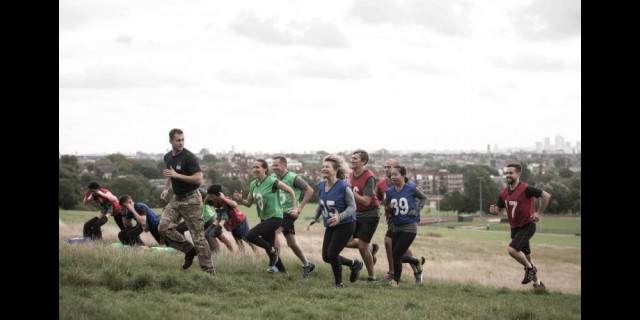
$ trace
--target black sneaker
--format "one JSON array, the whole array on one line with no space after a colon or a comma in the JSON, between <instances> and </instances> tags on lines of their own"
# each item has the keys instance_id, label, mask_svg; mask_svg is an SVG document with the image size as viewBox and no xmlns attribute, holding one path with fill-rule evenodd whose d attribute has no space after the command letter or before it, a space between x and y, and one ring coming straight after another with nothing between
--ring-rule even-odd
<instances>
[{"instance_id":1,"label":"black sneaker","mask_svg":"<svg viewBox=\"0 0 640 320\"><path fill-rule=\"evenodd\" d=\"M543 282L541 280L539 285L538 285L534 283L533 286L536 289L546 289L546 288Z\"/></svg>"},{"instance_id":2,"label":"black sneaker","mask_svg":"<svg viewBox=\"0 0 640 320\"><path fill-rule=\"evenodd\" d=\"M268 254L269 258L269 266L274 266L278 260L278 257L279 251L277 247L273 247L274 251Z\"/></svg>"},{"instance_id":3,"label":"black sneaker","mask_svg":"<svg viewBox=\"0 0 640 320\"><path fill-rule=\"evenodd\" d=\"M358 280L360 271L362 269L363 265L363 261L359 259L355 259L357 260L354 260L354 266L350 267L351 271L349 280L350 282L354 282Z\"/></svg>"},{"instance_id":4,"label":"black sneaker","mask_svg":"<svg viewBox=\"0 0 640 320\"><path fill-rule=\"evenodd\" d=\"M526 284L532 281L537 272L537 268L532 263L532 267L530 268L525 267L525 273L524 278L521 283L524 284Z\"/></svg>"},{"instance_id":5,"label":"black sneaker","mask_svg":"<svg viewBox=\"0 0 640 320\"><path fill-rule=\"evenodd\" d=\"M191 250L186 253L185 254L185 260L182 266L183 269L188 269L192 264L194 259L197 254L195 247L194 246Z\"/></svg>"},{"instance_id":6,"label":"black sneaker","mask_svg":"<svg viewBox=\"0 0 640 320\"><path fill-rule=\"evenodd\" d=\"M335 284L335 287L338 288L344 288L344 285L341 283L337 284Z\"/></svg>"}]
</instances>

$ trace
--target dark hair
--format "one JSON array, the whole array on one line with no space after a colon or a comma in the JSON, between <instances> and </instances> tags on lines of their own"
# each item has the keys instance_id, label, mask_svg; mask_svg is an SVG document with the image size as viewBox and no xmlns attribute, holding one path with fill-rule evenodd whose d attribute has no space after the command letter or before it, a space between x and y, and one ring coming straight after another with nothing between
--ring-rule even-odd
<instances>
[{"instance_id":1,"label":"dark hair","mask_svg":"<svg viewBox=\"0 0 640 320\"><path fill-rule=\"evenodd\" d=\"M356 150L351 154L354 154L358 153L360 157L360 158L364 163L366 165L368 163L369 159L368 153L364 150L360 149Z\"/></svg>"},{"instance_id":2,"label":"dark hair","mask_svg":"<svg viewBox=\"0 0 640 320\"><path fill-rule=\"evenodd\" d=\"M393 168L398 170L398 171L404 178L406 184L409 180L406 176L407 172L405 167L403 166L398 165L393 167Z\"/></svg>"},{"instance_id":3,"label":"dark hair","mask_svg":"<svg viewBox=\"0 0 640 320\"><path fill-rule=\"evenodd\" d=\"M183 134L183 131L181 129L175 128L173 129L169 132L170 141L171 140L173 140L175 134Z\"/></svg>"},{"instance_id":4,"label":"dark hair","mask_svg":"<svg viewBox=\"0 0 640 320\"><path fill-rule=\"evenodd\" d=\"M265 169L265 174L268 173L269 170L267 162L263 159L256 159L255 161L259 162L261 163L261 167Z\"/></svg>"},{"instance_id":5,"label":"dark hair","mask_svg":"<svg viewBox=\"0 0 640 320\"><path fill-rule=\"evenodd\" d=\"M275 156L274 158L273 156L273 160L278 160L286 166L287 165L287 161L285 157L283 156Z\"/></svg>"},{"instance_id":6,"label":"dark hair","mask_svg":"<svg viewBox=\"0 0 640 320\"><path fill-rule=\"evenodd\" d=\"M99 189L101 188L100 184L96 181L91 181L88 185L88 189Z\"/></svg>"},{"instance_id":7,"label":"dark hair","mask_svg":"<svg viewBox=\"0 0 640 320\"><path fill-rule=\"evenodd\" d=\"M215 185L210 186L208 190L207 191L208 194L212 194L218 196L219 196L222 189L221 185L213 184Z\"/></svg>"},{"instance_id":8,"label":"dark hair","mask_svg":"<svg viewBox=\"0 0 640 320\"><path fill-rule=\"evenodd\" d=\"M119 198L119 202L120 206L124 206L124 202L129 201L127 200L132 200L132 198L128 195L124 195Z\"/></svg>"},{"instance_id":9,"label":"dark hair","mask_svg":"<svg viewBox=\"0 0 640 320\"><path fill-rule=\"evenodd\" d=\"M522 166L518 163L511 163L506 166L508 167L513 167L516 171L516 173L520 173L522 169Z\"/></svg>"}]
</instances>

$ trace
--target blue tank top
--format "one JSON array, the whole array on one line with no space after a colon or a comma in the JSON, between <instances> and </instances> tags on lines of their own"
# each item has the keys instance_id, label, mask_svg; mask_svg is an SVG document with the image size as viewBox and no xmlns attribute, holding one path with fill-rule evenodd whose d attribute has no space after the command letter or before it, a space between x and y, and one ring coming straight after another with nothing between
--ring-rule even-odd
<instances>
[{"instance_id":1,"label":"blue tank top","mask_svg":"<svg viewBox=\"0 0 640 320\"><path fill-rule=\"evenodd\" d=\"M343 180L338 180L331 188L328 192L325 192L325 186L327 181L323 180L318 185L319 196L320 200L319 201L322 208L322 213L324 225L325 227L329 227L328 219L330 218L329 213L337 214L346 210L348 206L344 198L345 188L349 188L349 185ZM352 215L345 219L341 220L338 224L339 225L345 224L356 220L356 214L355 211Z\"/></svg>"},{"instance_id":2,"label":"blue tank top","mask_svg":"<svg viewBox=\"0 0 640 320\"><path fill-rule=\"evenodd\" d=\"M413 222L420 222L420 215L419 211L415 217L411 217L407 215L411 210L416 209L417 205L415 198L416 185L412 182L407 182L399 193L394 186L385 191L387 200L389 204L393 203L392 222L396 225L401 225Z\"/></svg>"}]
</instances>

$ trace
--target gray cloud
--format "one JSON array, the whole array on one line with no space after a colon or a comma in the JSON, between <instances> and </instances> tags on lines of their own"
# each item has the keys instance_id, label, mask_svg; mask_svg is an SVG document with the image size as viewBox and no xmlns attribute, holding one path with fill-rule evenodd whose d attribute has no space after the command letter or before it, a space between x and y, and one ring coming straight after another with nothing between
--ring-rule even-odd
<instances>
[{"instance_id":1,"label":"gray cloud","mask_svg":"<svg viewBox=\"0 0 640 320\"><path fill-rule=\"evenodd\" d=\"M346 48L350 46L346 38L336 25L319 21L312 21L312 22L304 24L302 29L303 31L302 37L296 38L295 43L306 45L313 47L334 48Z\"/></svg>"},{"instance_id":2,"label":"gray cloud","mask_svg":"<svg viewBox=\"0 0 640 320\"><path fill-rule=\"evenodd\" d=\"M562 1L548 0L535 0L531 5L519 10L514 14L519 18L515 23L516 29L520 31L522 35L530 39L537 40L542 40L546 39L555 40L560 40L581 35L581 1L577 0Z\"/></svg>"},{"instance_id":3,"label":"gray cloud","mask_svg":"<svg viewBox=\"0 0 640 320\"><path fill-rule=\"evenodd\" d=\"M565 69L569 66L561 60L557 59L549 59L538 55L526 54L521 54L512 61L508 61L503 59L494 59L493 62L495 65L501 68L510 69L529 70L534 71L555 71Z\"/></svg>"},{"instance_id":4,"label":"gray cloud","mask_svg":"<svg viewBox=\"0 0 640 320\"><path fill-rule=\"evenodd\" d=\"M385 23L398 24L415 24L420 25L435 32L447 35L464 35L469 33L469 22L467 18L469 6L469 2L465 0L453 0L449 1L429 0L412 0L402 3L392 0L356 0L349 12L350 15L366 23L375 24Z\"/></svg>"},{"instance_id":5,"label":"gray cloud","mask_svg":"<svg viewBox=\"0 0 640 320\"><path fill-rule=\"evenodd\" d=\"M261 19L251 13L241 13L234 23L229 24L229 28L238 34L264 43L282 45L303 45L313 47L336 48L344 48L349 46L348 41L338 27L333 24L317 20L309 22L292 22L285 25L274 18Z\"/></svg>"},{"instance_id":6,"label":"gray cloud","mask_svg":"<svg viewBox=\"0 0 640 320\"><path fill-rule=\"evenodd\" d=\"M74 29L83 25L107 18L121 16L124 14L123 10L114 6L110 6L82 0L59 0L59 28L64 29Z\"/></svg>"},{"instance_id":7,"label":"gray cloud","mask_svg":"<svg viewBox=\"0 0 640 320\"><path fill-rule=\"evenodd\" d=\"M236 84L250 85L273 86L279 87L284 85L281 81L275 78L270 77L263 75L254 75L246 73L226 70L222 70L217 73L217 77L222 81L229 83Z\"/></svg>"},{"instance_id":8,"label":"gray cloud","mask_svg":"<svg viewBox=\"0 0 640 320\"><path fill-rule=\"evenodd\" d=\"M131 45L133 42L133 37L125 35L119 35L115 40L116 43L127 45Z\"/></svg>"},{"instance_id":9,"label":"gray cloud","mask_svg":"<svg viewBox=\"0 0 640 320\"><path fill-rule=\"evenodd\" d=\"M71 74L59 75L59 88L80 88L107 89L133 87L155 87L163 85L171 85L181 87L187 87L194 86L196 83L192 81L178 78L161 76L146 68L136 67L138 68L123 68L116 66L94 66L87 69L84 74Z\"/></svg>"},{"instance_id":10,"label":"gray cloud","mask_svg":"<svg viewBox=\"0 0 640 320\"><path fill-rule=\"evenodd\" d=\"M356 79L369 78L371 75L369 71L365 67L359 66L341 66L331 65L324 63L306 63L301 65L290 73L296 76L315 78L338 79Z\"/></svg>"}]
</instances>

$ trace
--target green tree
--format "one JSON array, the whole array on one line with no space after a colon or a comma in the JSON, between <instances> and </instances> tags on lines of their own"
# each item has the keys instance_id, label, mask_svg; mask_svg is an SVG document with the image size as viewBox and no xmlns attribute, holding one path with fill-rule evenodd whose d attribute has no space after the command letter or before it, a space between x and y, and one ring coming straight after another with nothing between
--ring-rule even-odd
<instances>
[{"instance_id":1,"label":"green tree","mask_svg":"<svg viewBox=\"0 0 640 320\"><path fill-rule=\"evenodd\" d=\"M136 175L141 175L148 179L159 179L163 178L162 170L158 170L158 162L160 161L156 161L149 159L137 159L132 161L131 174Z\"/></svg>"},{"instance_id":2,"label":"green tree","mask_svg":"<svg viewBox=\"0 0 640 320\"><path fill-rule=\"evenodd\" d=\"M573 172L570 169L566 168L561 168L558 173L559 173L560 176L564 178L571 178L573 176Z\"/></svg>"},{"instance_id":3,"label":"green tree","mask_svg":"<svg viewBox=\"0 0 640 320\"><path fill-rule=\"evenodd\" d=\"M574 200L568 187L557 181L553 180L546 183L539 183L534 186L548 192L551 196L551 198L545 212L558 214L559 213L567 213L573 210L574 204ZM536 199L536 208L537 208L540 200Z\"/></svg>"},{"instance_id":4,"label":"green tree","mask_svg":"<svg viewBox=\"0 0 640 320\"><path fill-rule=\"evenodd\" d=\"M555 157L553 161L556 168L565 168L566 166L566 158L565 160L564 156L557 156L559 157Z\"/></svg>"},{"instance_id":5,"label":"green tree","mask_svg":"<svg viewBox=\"0 0 640 320\"><path fill-rule=\"evenodd\" d=\"M463 182L467 204L464 212L477 212L488 213L489 205L495 202L499 194L499 190L498 187L490 176L486 166L478 165L471 165L465 167L463 171ZM480 208L480 203L482 203L482 208ZM481 196L483 200L479 200Z\"/></svg>"},{"instance_id":6,"label":"green tree","mask_svg":"<svg viewBox=\"0 0 640 320\"><path fill-rule=\"evenodd\" d=\"M440 210L447 211L469 212L466 207L466 200L464 195L460 191L456 190L456 191L449 192L445 194L440 203Z\"/></svg>"},{"instance_id":7,"label":"green tree","mask_svg":"<svg viewBox=\"0 0 640 320\"><path fill-rule=\"evenodd\" d=\"M221 180L221 176L215 168L212 167L211 166L207 172L205 179L210 179L213 185L216 182Z\"/></svg>"},{"instance_id":8,"label":"green tree","mask_svg":"<svg viewBox=\"0 0 640 320\"><path fill-rule=\"evenodd\" d=\"M520 181L527 182L529 182L531 178L532 174L530 168L529 170L528 165L525 161L521 161L520 163L522 167L522 173L521 171Z\"/></svg>"},{"instance_id":9,"label":"green tree","mask_svg":"<svg viewBox=\"0 0 640 320\"><path fill-rule=\"evenodd\" d=\"M84 195L83 191L78 183L76 179L61 178L59 181L59 205L62 209L67 210L71 209L77 205L82 199Z\"/></svg>"},{"instance_id":10,"label":"green tree","mask_svg":"<svg viewBox=\"0 0 640 320\"><path fill-rule=\"evenodd\" d=\"M123 195L127 194L130 195L135 202L142 202L147 204L151 201L149 191L151 187L147 179L139 176L129 176L127 177L120 177L109 179L108 183L105 187L110 190L112 194L119 198Z\"/></svg>"},{"instance_id":11,"label":"green tree","mask_svg":"<svg viewBox=\"0 0 640 320\"><path fill-rule=\"evenodd\" d=\"M101 186L103 185L101 177L94 174L89 173L85 173L80 176L80 183L83 189L86 189L88 185L91 181L97 181Z\"/></svg>"},{"instance_id":12,"label":"green tree","mask_svg":"<svg viewBox=\"0 0 640 320\"><path fill-rule=\"evenodd\" d=\"M79 167L78 166L78 159L76 156L72 155L62 155L59 160L59 164L64 164L69 165L75 168Z\"/></svg>"},{"instance_id":13,"label":"green tree","mask_svg":"<svg viewBox=\"0 0 640 320\"><path fill-rule=\"evenodd\" d=\"M66 164L59 164L59 178L73 179L77 179L77 175L76 174L75 169L72 165Z\"/></svg>"},{"instance_id":14,"label":"green tree","mask_svg":"<svg viewBox=\"0 0 640 320\"><path fill-rule=\"evenodd\" d=\"M215 155L211 154L205 154L203 157L202 161L209 164L214 164L218 162L220 162L219 161Z\"/></svg>"}]
</instances>

